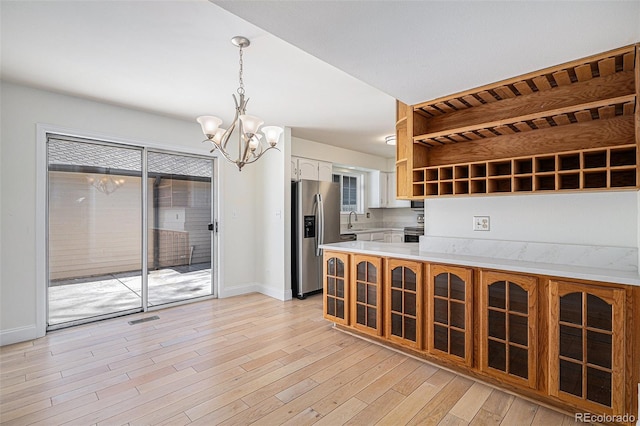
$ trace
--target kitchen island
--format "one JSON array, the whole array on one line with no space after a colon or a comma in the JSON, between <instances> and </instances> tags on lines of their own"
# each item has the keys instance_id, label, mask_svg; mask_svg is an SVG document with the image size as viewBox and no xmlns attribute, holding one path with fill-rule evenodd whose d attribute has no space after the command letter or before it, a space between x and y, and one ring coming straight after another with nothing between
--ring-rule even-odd
<instances>
[{"instance_id":1,"label":"kitchen island","mask_svg":"<svg viewBox=\"0 0 640 426\"><path fill-rule=\"evenodd\" d=\"M611 416L610 421L624 423L623 414L638 416L638 384L640 380L640 329L637 325L640 302L640 279L637 267L637 250L628 248L565 246L548 244L424 238L418 243L385 243L354 241L324 245L324 315L341 329L369 338L462 373L565 410Z\"/></svg>"}]
</instances>

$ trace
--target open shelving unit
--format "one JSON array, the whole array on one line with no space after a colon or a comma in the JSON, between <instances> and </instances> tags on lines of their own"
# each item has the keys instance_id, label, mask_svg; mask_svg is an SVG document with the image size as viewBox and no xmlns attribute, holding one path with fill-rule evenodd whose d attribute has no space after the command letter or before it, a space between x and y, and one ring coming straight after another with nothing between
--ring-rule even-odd
<instances>
[{"instance_id":1,"label":"open shelving unit","mask_svg":"<svg viewBox=\"0 0 640 426\"><path fill-rule=\"evenodd\" d=\"M397 192L399 198L420 199L429 197L478 195L551 191L577 191L635 189L640 186L638 167L640 163L640 112L637 105L640 89L639 45L632 45L601 54L413 106L397 103Z\"/></svg>"}]
</instances>

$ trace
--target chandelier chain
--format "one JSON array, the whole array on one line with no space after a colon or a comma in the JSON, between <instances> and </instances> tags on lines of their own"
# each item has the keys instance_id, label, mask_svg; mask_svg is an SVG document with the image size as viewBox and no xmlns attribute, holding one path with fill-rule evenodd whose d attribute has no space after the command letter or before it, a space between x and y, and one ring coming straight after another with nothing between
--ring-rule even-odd
<instances>
[{"instance_id":1,"label":"chandelier chain","mask_svg":"<svg viewBox=\"0 0 640 426\"><path fill-rule=\"evenodd\" d=\"M245 92L244 88L243 75L243 50L242 46L240 46L239 51L239 88L237 89L237 93L243 96Z\"/></svg>"}]
</instances>

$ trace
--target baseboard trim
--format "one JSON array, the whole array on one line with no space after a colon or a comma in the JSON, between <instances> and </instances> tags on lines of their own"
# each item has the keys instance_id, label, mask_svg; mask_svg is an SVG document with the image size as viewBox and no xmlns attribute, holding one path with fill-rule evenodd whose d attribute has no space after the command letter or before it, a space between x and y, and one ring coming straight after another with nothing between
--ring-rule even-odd
<instances>
[{"instance_id":1,"label":"baseboard trim","mask_svg":"<svg viewBox=\"0 0 640 426\"><path fill-rule=\"evenodd\" d=\"M259 283L251 283L242 285L225 288L221 288L218 297L223 298L231 297L250 293L257 292L276 299L284 301L292 299L292 293L291 289L285 290L276 288Z\"/></svg>"},{"instance_id":2,"label":"baseboard trim","mask_svg":"<svg viewBox=\"0 0 640 426\"><path fill-rule=\"evenodd\" d=\"M41 336L38 335L37 328L35 325L31 325L7 330L0 331L0 346L4 346L36 339Z\"/></svg>"}]
</instances>

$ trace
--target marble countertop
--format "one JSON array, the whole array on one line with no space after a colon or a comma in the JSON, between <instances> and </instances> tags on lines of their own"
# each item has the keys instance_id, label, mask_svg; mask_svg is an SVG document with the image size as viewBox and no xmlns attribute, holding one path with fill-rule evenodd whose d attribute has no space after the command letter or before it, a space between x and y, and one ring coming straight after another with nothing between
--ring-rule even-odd
<instances>
[{"instance_id":1,"label":"marble countertop","mask_svg":"<svg viewBox=\"0 0 640 426\"><path fill-rule=\"evenodd\" d=\"M389 231L404 232L404 228L381 227L383 228L363 228L341 229L341 234L356 234L367 233L384 232Z\"/></svg>"},{"instance_id":2,"label":"marble countertop","mask_svg":"<svg viewBox=\"0 0 640 426\"><path fill-rule=\"evenodd\" d=\"M321 245L321 249L366 254L429 262L441 263L525 273L554 276L554 277L579 279L640 286L640 277L637 271L623 270L548 263L459 254L423 251L420 250L420 243L388 243L364 241L350 241L345 242Z\"/></svg>"}]
</instances>

